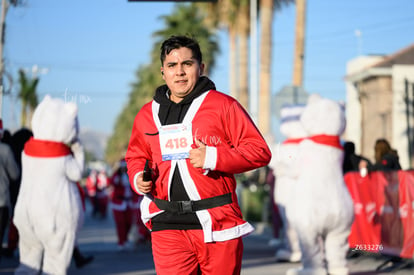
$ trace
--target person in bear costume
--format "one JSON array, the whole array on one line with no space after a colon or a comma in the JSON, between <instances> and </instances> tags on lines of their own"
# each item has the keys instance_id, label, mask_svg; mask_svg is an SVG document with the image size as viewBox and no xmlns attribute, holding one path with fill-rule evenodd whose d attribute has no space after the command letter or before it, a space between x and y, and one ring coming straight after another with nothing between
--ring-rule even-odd
<instances>
[{"instance_id":1,"label":"person in bear costume","mask_svg":"<svg viewBox=\"0 0 414 275\"><path fill-rule=\"evenodd\" d=\"M290 219L287 215L287 210L292 203L292 191L296 182L295 175L297 169L296 164L296 160L298 153L299 143L306 137L306 133L300 121L300 116L305 106L301 104L290 104L282 107L281 112L281 118L280 131L286 138L284 142L276 146L274 156L271 163L274 167L276 178L275 188L273 196L276 203L283 223L282 232L283 242L281 247L277 249L275 256L278 261L299 262L301 259L301 253L297 233L291 225Z\"/></svg>"},{"instance_id":2,"label":"person in bear costume","mask_svg":"<svg viewBox=\"0 0 414 275\"><path fill-rule=\"evenodd\" d=\"M343 179L342 166L344 152L339 137L345 129L346 122L343 107L336 102L314 94L309 97L308 102L301 116L301 122L306 132L308 137L301 142L299 146L297 177L294 193L294 198L291 209L292 213L288 214L292 219L292 223L298 234L302 253L302 267L288 270L287 275L298 274L321 274L340 275L349 273L347 266L346 255L348 248L348 239L354 215L352 199Z\"/></svg>"},{"instance_id":3,"label":"person in bear costume","mask_svg":"<svg viewBox=\"0 0 414 275\"><path fill-rule=\"evenodd\" d=\"M51 97L47 95L35 110L32 120L33 137L25 145L22 157L22 182L15 209L14 222L19 232L20 238L19 242L20 264L14 274L52 274L57 275L66 273L69 266L74 248L77 232L83 222L83 213L81 197L76 182L81 180L84 167L84 151L77 137L79 132L76 103L71 102L67 103L60 99Z\"/></svg>"}]
</instances>

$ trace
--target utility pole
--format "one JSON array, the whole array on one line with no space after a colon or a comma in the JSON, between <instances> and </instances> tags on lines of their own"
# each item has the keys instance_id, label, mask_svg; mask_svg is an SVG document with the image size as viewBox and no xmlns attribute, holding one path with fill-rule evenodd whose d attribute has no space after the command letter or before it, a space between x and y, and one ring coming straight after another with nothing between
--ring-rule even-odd
<instances>
[{"instance_id":1,"label":"utility pole","mask_svg":"<svg viewBox=\"0 0 414 275\"><path fill-rule=\"evenodd\" d=\"M410 104L409 87L409 83L408 79L406 79L404 80L405 92L405 96L404 100L406 105L406 113L407 133L408 156L409 164L410 169L412 165L413 150L412 141L413 143L412 134L412 129L410 123Z\"/></svg>"},{"instance_id":2,"label":"utility pole","mask_svg":"<svg viewBox=\"0 0 414 275\"><path fill-rule=\"evenodd\" d=\"M3 52L4 41L5 33L4 35L5 27L5 18L7 13L8 5L9 5L8 0L2 0L1 8L0 21L0 119L2 119L2 112L3 100L4 88L3 77L4 71Z\"/></svg>"},{"instance_id":3,"label":"utility pole","mask_svg":"<svg viewBox=\"0 0 414 275\"><path fill-rule=\"evenodd\" d=\"M2 119L2 115L3 97L5 93L4 84L4 71L5 73L4 67L3 50L5 42L5 37L6 17L9 5L17 6L19 1L20 0L2 0L1 6L0 21L0 119Z\"/></svg>"},{"instance_id":4,"label":"utility pole","mask_svg":"<svg viewBox=\"0 0 414 275\"><path fill-rule=\"evenodd\" d=\"M4 85L4 74L5 70L4 69L3 50L5 42L5 25L6 17L9 5L11 4L16 7L19 0L2 0L1 6L0 21L0 119L2 119L3 101L3 97L5 92Z\"/></svg>"}]
</instances>

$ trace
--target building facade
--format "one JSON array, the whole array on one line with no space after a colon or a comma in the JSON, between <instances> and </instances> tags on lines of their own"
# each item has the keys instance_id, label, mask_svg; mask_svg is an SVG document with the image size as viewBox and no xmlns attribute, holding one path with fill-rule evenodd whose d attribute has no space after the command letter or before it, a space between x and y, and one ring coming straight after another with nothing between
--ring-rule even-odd
<instances>
[{"instance_id":1,"label":"building facade","mask_svg":"<svg viewBox=\"0 0 414 275\"><path fill-rule=\"evenodd\" d=\"M388 56L382 55L362 56L349 61L347 65L347 74L345 78L346 86L346 106L347 126L344 139L354 142L358 153L374 161L374 149L375 141L379 138L384 138L388 140L393 148L397 150L402 168L406 169L413 168L414 115L414 44Z\"/></svg>"}]
</instances>

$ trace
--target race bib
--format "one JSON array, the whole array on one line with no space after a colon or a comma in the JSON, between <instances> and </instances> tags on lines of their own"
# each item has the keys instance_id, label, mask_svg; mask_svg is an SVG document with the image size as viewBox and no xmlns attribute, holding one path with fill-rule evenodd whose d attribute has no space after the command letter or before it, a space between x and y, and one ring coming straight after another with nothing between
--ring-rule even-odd
<instances>
[{"instance_id":1,"label":"race bib","mask_svg":"<svg viewBox=\"0 0 414 275\"><path fill-rule=\"evenodd\" d=\"M191 123L187 124L179 123L181 124L173 124L169 125L161 126L159 130L159 135L162 157L163 161L169 160L173 160L184 159L189 157L189 152L191 149L192 141L192 128Z\"/></svg>"}]
</instances>

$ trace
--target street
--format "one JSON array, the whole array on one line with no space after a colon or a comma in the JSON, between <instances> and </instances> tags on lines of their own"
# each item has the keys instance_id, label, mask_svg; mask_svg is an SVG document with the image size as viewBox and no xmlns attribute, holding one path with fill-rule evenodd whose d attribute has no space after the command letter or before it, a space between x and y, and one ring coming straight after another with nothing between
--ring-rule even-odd
<instances>
[{"instance_id":1,"label":"street","mask_svg":"<svg viewBox=\"0 0 414 275\"><path fill-rule=\"evenodd\" d=\"M121 252L117 250L115 228L112 216L109 211L106 219L93 219L87 211L84 227L81 230L78 244L83 254L94 256L94 261L80 269L77 269L73 261L68 271L68 275L88 275L92 274L113 275L149 275L156 274L153 263L151 251L151 247L149 243L139 244L134 250ZM270 229L260 225L256 225L256 232L251 235L244 238L244 252L241 275L284 275L289 268L300 267L300 263L279 263L274 260L275 248L268 245L270 238ZM384 256L366 255L358 257L349 260L349 267L352 275L363 275L380 274L374 270L386 260ZM18 264L17 254L14 258L7 258L3 257L0 263L0 274L11 275ZM382 273L404 275L413 274L413 267L391 272L387 272L385 267Z\"/></svg>"}]
</instances>

